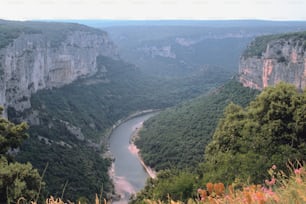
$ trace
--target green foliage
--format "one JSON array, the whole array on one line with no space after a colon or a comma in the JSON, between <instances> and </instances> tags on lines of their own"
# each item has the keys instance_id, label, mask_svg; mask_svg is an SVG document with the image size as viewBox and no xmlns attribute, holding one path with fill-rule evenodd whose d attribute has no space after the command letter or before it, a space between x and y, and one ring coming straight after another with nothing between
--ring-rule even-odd
<instances>
[{"instance_id":1,"label":"green foliage","mask_svg":"<svg viewBox=\"0 0 306 204\"><path fill-rule=\"evenodd\" d=\"M277 61L278 63L282 63L287 62L286 58L283 56L282 56L278 58Z\"/></svg>"},{"instance_id":2,"label":"green foliage","mask_svg":"<svg viewBox=\"0 0 306 204\"><path fill-rule=\"evenodd\" d=\"M0 49L5 47L10 44L13 40L17 38L23 33L35 33L36 31L35 29L28 26L26 26L26 23L22 23L15 21L8 21L0 20Z\"/></svg>"},{"instance_id":3,"label":"green foliage","mask_svg":"<svg viewBox=\"0 0 306 204\"><path fill-rule=\"evenodd\" d=\"M250 57L254 56L261 57L263 52L265 51L269 42L276 40L286 40L290 39L294 42L301 42L302 44L305 42L306 38L306 32L296 32L294 33L289 33L283 34L271 35L261 36L254 39L251 43L245 50L243 54L244 57ZM285 59L281 58L280 57L279 62L285 62ZM281 53L276 53L279 54Z\"/></svg>"},{"instance_id":4,"label":"green foliage","mask_svg":"<svg viewBox=\"0 0 306 204\"><path fill-rule=\"evenodd\" d=\"M143 203L144 198L145 199L158 200L167 202L170 198L173 200L187 201L187 199L195 196L196 188L196 183L197 183L195 175L191 173L184 171L180 171L171 169L173 170L163 170L159 172L156 179L149 179L146 184L146 187L136 195L136 197L131 200L130 203L135 204L139 203Z\"/></svg>"},{"instance_id":5,"label":"green foliage","mask_svg":"<svg viewBox=\"0 0 306 204\"><path fill-rule=\"evenodd\" d=\"M180 169L191 168L196 168L197 164L203 160L204 149L211 137L217 125L217 122L222 115L224 109L231 101L245 106L256 95L257 91L242 87L242 85L233 80L208 95L197 98L189 102L184 103L180 105L162 112L144 123L144 127L140 133L141 137L136 141L136 145L140 148L142 156L146 164L158 170L175 167Z\"/></svg>"},{"instance_id":6,"label":"green foliage","mask_svg":"<svg viewBox=\"0 0 306 204\"><path fill-rule=\"evenodd\" d=\"M41 182L41 178L36 168L35 170L30 163L23 164L16 162L10 162L4 157L0 155L0 203L15 203L19 198L23 197L27 200L31 200L33 201L38 198L40 189L42 184Z\"/></svg>"},{"instance_id":7,"label":"green foliage","mask_svg":"<svg viewBox=\"0 0 306 204\"><path fill-rule=\"evenodd\" d=\"M23 123L16 125L12 123L6 119L2 117L0 117L0 155L5 155L8 151L8 150L12 148L16 148L20 146L24 139L25 139L29 136L25 133L25 131L28 127L26 123ZM0 115L2 114L3 108L0 107Z\"/></svg>"},{"instance_id":8,"label":"green foliage","mask_svg":"<svg viewBox=\"0 0 306 204\"><path fill-rule=\"evenodd\" d=\"M79 80L63 87L40 91L31 97L32 110L27 110L24 114L32 114L35 110L38 114L39 125L32 125L29 131L31 138L22 147L17 157L19 161L29 161L39 169L44 169L45 165L49 164L45 177L47 193L57 196L61 196L65 183L67 182L64 197L74 201L83 196L91 201L95 198L89 196L99 192L102 185L104 186L104 198L109 192L113 192L112 186L107 174L107 170L110 165L109 159L104 159L100 156L105 150L109 130L117 121L140 110L165 108L198 95L223 82L227 78L227 74L219 75L219 70L209 69L198 74L179 78L166 79L156 78L148 76L135 66L122 61L100 56L97 60L99 72L94 76ZM68 126L79 127L84 139L77 139L77 135L68 130ZM9 118L19 118L20 113L9 110Z\"/></svg>"},{"instance_id":9,"label":"green foliage","mask_svg":"<svg viewBox=\"0 0 306 204\"><path fill-rule=\"evenodd\" d=\"M66 143L74 146L71 147L54 143L48 145L42 140L37 139L35 134L40 133L34 131L35 127L32 131L34 138L26 142L24 146L21 148L22 154L18 155L18 160L23 161L28 159L39 169L43 169L47 163L48 167L44 177L46 184L44 195L52 195L58 197L62 197L66 200L76 200L80 197L85 197L91 201L94 201L94 192L99 193L103 187L104 191L102 196L107 197L106 192L112 192L112 185L107 174L108 168L112 162L108 159L103 159L101 156L101 151L93 151L91 147L85 146L87 145L79 141ZM72 135L67 133L66 137L75 137ZM52 134L54 130L50 130L50 134ZM44 136L50 138L49 134Z\"/></svg>"},{"instance_id":10,"label":"green foliage","mask_svg":"<svg viewBox=\"0 0 306 204\"><path fill-rule=\"evenodd\" d=\"M44 22L36 22L26 21L28 22L10 21L0 20L0 49L5 47L10 44L13 40L17 38L22 34L40 34L44 35L45 39L51 43L51 47L58 47L62 41L66 39L68 33L72 31L80 31L84 30L89 31L93 33L104 33L103 31L96 29L77 24L69 23Z\"/></svg>"},{"instance_id":11,"label":"green foliage","mask_svg":"<svg viewBox=\"0 0 306 204\"><path fill-rule=\"evenodd\" d=\"M168 198L168 194L172 199L177 200L185 200L192 196L194 193L194 189L195 179L193 174L184 172L181 172L177 175L173 175L169 176L166 180L162 180L158 181L158 182L153 192L153 193L158 199L165 200Z\"/></svg>"},{"instance_id":12,"label":"green foliage","mask_svg":"<svg viewBox=\"0 0 306 204\"><path fill-rule=\"evenodd\" d=\"M297 160L301 161L306 159L305 135L306 131L306 120L305 116L306 110L306 94L298 92L294 86L283 83L281 83L273 87L267 88L253 101L245 108L232 104L226 108L223 119L221 119L210 143L206 148L205 153L206 160L202 165L205 181L230 183L238 178L245 181L254 182L262 182L266 176L266 170L274 164L282 169L286 169L285 165L288 160Z\"/></svg>"},{"instance_id":13,"label":"green foliage","mask_svg":"<svg viewBox=\"0 0 306 204\"><path fill-rule=\"evenodd\" d=\"M40 189L43 184L42 179L36 169L33 169L31 163L23 164L19 163L12 160L12 156L8 154L8 151L19 147L22 141L27 138L27 134L25 132L27 128L27 124L23 123L16 125L1 116L0 119L0 203L15 203L19 197L23 197L28 200L37 200L38 198ZM2 115L3 108L0 107L0 115Z\"/></svg>"},{"instance_id":14,"label":"green foliage","mask_svg":"<svg viewBox=\"0 0 306 204\"><path fill-rule=\"evenodd\" d=\"M278 39L279 37L279 35L269 35L267 36L262 36L255 38L245 50L243 54L244 57L250 57L254 56L261 57L263 52L266 50L267 46L268 43L272 40Z\"/></svg>"}]
</instances>

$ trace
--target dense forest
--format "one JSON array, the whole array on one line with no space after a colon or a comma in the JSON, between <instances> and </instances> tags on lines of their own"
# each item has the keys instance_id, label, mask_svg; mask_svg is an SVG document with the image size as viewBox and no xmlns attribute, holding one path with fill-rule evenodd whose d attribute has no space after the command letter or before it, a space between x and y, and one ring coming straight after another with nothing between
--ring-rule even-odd
<instances>
[{"instance_id":1,"label":"dense forest","mask_svg":"<svg viewBox=\"0 0 306 204\"><path fill-rule=\"evenodd\" d=\"M273 31L263 26L260 31L253 35L257 28L251 26L246 33L235 24L235 26L199 28L195 27L144 27L140 31L134 27L108 29L119 46L121 57L114 59L108 57L98 56L96 60L98 71L95 75L82 77L70 84L57 88L41 90L31 96L31 107L23 112L19 112L10 107L6 110L10 121L17 122L28 120L31 124L29 128L23 123L16 125L3 118L0 119L0 144L3 149L0 155L0 180L10 181L0 185L0 203L9 198L12 202L23 196L29 200L44 199L50 195L67 200L93 202L96 193L110 200L114 192L113 184L107 173L113 159L106 155L109 134L114 124L130 115L146 109L157 109L162 110L159 115L146 122L136 143L146 164L159 171L157 180L149 179L145 188L132 203L141 203L144 198L166 201L169 197L183 201L196 196L196 189L208 181L230 183L237 179L259 182L264 178L266 169L273 163L283 167L287 159L303 160L306 153L303 145L305 132L305 95L284 84L266 90L257 97L258 91L243 87L235 79L228 81L236 71L239 55L251 38L266 32L280 32L284 30L297 30L304 26L299 24L292 27L282 25ZM51 48L57 47L67 37L67 33L76 29L93 29L92 32L104 33L106 32L76 24L70 24L35 22L9 22L0 20L0 48L4 48L22 34L44 33L46 39L51 39ZM268 40L263 37L256 49L249 52L255 55ZM16 136L16 140L9 141L5 136ZM27 172L21 180L19 169ZM10 147L18 150L6 154ZM0 67L0 75L4 76L3 67ZM241 166L238 177L234 172ZM122 29L127 31L122 36ZM210 30L214 31L210 37ZM2 195L11 196L6 198Z\"/></svg>"},{"instance_id":2,"label":"dense forest","mask_svg":"<svg viewBox=\"0 0 306 204\"><path fill-rule=\"evenodd\" d=\"M115 122L137 111L148 109L162 109L170 106L208 91L212 88L221 84L229 77L228 73L218 69L211 69L203 70L194 75L169 80L149 77L134 65L125 62L100 56L98 60L100 72L90 78L81 79L69 85L63 87L40 91L31 98L32 109L26 111L22 114L9 109L8 113L10 118L18 118L34 112L39 112L39 124L31 126L29 130L30 137L21 147L16 159L21 162L29 161L41 171L48 165L44 178L46 183L45 194L51 194L55 196L60 196L65 188L64 198L75 200L82 197L93 199L94 193L99 192L103 189L103 196L109 197L114 190L107 174L108 169L111 163L110 159L100 157L106 150L107 134ZM108 69L107 73L102 71Z\"/></svg>"},{"instance_id":3,"label":"dense forest","mask_svg":"<svg viewBox=\"0 0 306 204\"><path fill-rule=\"evenodd\" d=\"M219 121L212 138L205 148L204 161L195 166L196 171L191 171L186 168L180 171L173 166L161 171L156 180L151 179L147 181L146 187L137 195L137 198L132 199L130 203L141 203L143 199L167 201L169 197L175 200L180 200L186 203L189 198L197 198L197 188L202 188L209 183L221 183L227 185L231 184L242 187L247 184L274 185L276 177L280 179L278 184L287 188L288 176L295 169L301 168L296 164L302 164L305 159L305 138L306 122L305 118L306 110L306 92L300 92L293 86L285 83L281 83L273 87L269 87L265 89L245 107L232 103L226 106L224 114ZM276 168L282 170L276 174ZM272 180L266 180L270 175ZM298 199L297 193L293 199ZM184 150L189 153L189 148ZM271 174L268 174L268 169ZM296 189L291 191L296 192Z\"/></svg>"},{"instance_id":4,"label":"dense forest","mask_svg":"<svg viewBox=\"0 0 306 204\"><path fill-rule=\"evenodd\" d=\"M282 170L287 171L286 165L288 161L305 161L306 123L305 117L306 105L306 92L300 93L295 86L283 83L279 83L274 87L267 88L253 101L248 106L244 108L235 104L230 104L225 110L223 119L219 123L214 133L212 141L205 149L205 162L203 166L204 177L211 182L222 181L227 184L232 182L238 178L245 181L247 180L252 183L261 183L266 177L266 170L273 165L275 165Z\"/></svg>"},{"instance_id":5,"label":"dense forest","mask_svg":"<svg viewBox=\"0 0 306 204\"><path fill-rule=\"evenodd\" d=\"M136 145L141 149L141 154L146 164L158 170L173 168L177 168L182 169L195 167L199 162L203 161L204 148L210 140L220 117L222 116L223 110L228 103L233 102L244 106L252 100L258 92L258 91L243 87L240 83L234 80L231 80L224 85L215 89L206 95L166 110L162 112L157 116L148 120L144 124L144 128L140 131L141 137L136 141Z\"/></svg>"}]
</instances>

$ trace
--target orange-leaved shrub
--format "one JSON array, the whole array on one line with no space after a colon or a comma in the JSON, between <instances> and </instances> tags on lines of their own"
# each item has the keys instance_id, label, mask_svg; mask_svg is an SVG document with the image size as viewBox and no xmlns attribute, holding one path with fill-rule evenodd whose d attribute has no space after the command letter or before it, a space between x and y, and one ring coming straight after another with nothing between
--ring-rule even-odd
<instances>
[{"instance_id":1,"label":"orange-leaved shrub","mask_svg":"<svg viewBox=\"0 0 306 204\"><path fill-rule=\"evenodd\" d=\"M296 167L293 163L289 163L291 175L287 175L282 171L277 169L275 165L272 166L269 171L271 178L266 180L263 184L251 185L242 184L236 185L235 184L229 185L225 188L224 183L207 183L205 188L201 188L197 190L198 198L190 198L187 202L187 204L306 204L306 170L304 166L299 163ZM174 201L169 198L168 202L148 200L144 200L143 203L152 204L162 204L166 203L173 204L184 204L180 201Z\"/></svg>"}]
</instances>

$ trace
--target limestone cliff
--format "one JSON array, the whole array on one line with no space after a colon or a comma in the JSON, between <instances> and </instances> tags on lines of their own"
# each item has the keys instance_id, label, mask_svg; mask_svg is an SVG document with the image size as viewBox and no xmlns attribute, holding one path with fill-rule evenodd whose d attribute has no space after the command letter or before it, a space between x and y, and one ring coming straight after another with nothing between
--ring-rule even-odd
<instances>
[{"instance_id":1,"label":"limestone cliff","mask_svg":"<svg viewBox=\"0 0 306 204\"><path fill-rule=\"evenodd\" d=\"M17 111L22 111L31 107L30 100L31 94L41 89L45 89L62 86L71 82L81 77L90 76L97 72L96 59L99 55L114 57L118 56L115 46L109 39L106 32L75 24L43 23L26 23L6 22L0 21L0 37L7 33L7 30L12 33L13 39L8 37L0 40L0 76L0 105L13 108Z\"/></svg>"},{"instance_id":2,"label":"limestone cliff","mask_svg":"<svg viewBox=\"0 0 306 204\"><path fill-rule=\"evenodd\" d=\"M304 89L306 86L306 33L301 32L299 33L295 33L280 35L265 36L256 38L248 47L241 58L239 68L239 78L243 85L249 87L257 89L262 89L268 86L273 85L281 81L284 81L295 85L299 89Z\"/></svg>"}]
</instances>

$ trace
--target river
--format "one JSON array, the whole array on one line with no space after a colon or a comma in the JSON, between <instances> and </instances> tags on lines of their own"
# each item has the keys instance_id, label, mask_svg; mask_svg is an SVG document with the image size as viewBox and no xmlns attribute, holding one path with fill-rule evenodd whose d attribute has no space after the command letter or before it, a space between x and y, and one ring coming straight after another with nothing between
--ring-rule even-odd
<instances>
[{"instance_id":1,"label":"river","mask_svg":"<svg viewBox=\"0 0 306 204\"><path fill-rule=\"evenodd\" d=\"M156 114L157 113L149 113L144 115L138 116L127 121L123 123L114 129L110 137L110 150L115 159L112 170L113 178L115 186L115 192L121 196L121 199L118 201L114 201L113 204L127 204L131 195L141 190L144 186L145 182L149 175L147 173L139 160L138 156L130 150L129 146L130 144L130 139L136 129L140 127L144 121Z\"/></svg>"}]
</instances>

